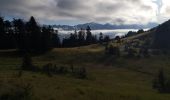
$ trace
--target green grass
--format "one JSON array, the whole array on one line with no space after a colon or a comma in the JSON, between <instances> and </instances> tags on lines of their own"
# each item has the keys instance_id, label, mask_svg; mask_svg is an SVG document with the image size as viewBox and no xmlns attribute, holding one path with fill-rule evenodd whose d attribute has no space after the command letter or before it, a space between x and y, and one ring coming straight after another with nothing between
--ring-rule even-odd
<instances>
[{"instance_id":1,"label":"green grass","mask_svg":"<svg viewBox=\"0 0 170 100\"><path fill-rule=\"evenodd\" d=\"M69 68L72 63L76 67L87 67L87 72L88 78L83 80L72 77L68 74L64 75L53 75L53 77L49 77L43 73L37 72L30 72L24 71L22 77L18 77L19 68L22 63L22 57L15 55L15 50L10 51L0 51L0 80L1 84L5 84L20 83L18 84L26 83L30 83L33 87L32 91L33 95L33 99L38 100L169 100L170 94L159 94L156 90L152 89L152 81L159 69L163 67L167 75L170 75L170 56L166 55L153 56L149 58L133 59L129 59L122 57L116 59L111 56L106 56L104 53L104 47L99 45L93 45L89 46L76 48L65 48L55 49L43 55L33 56L33 63L40 67L45 64L52 63L57 65L68 66ZM0 87L5 89L8 87Z\"/></svg>"}]
</instances>

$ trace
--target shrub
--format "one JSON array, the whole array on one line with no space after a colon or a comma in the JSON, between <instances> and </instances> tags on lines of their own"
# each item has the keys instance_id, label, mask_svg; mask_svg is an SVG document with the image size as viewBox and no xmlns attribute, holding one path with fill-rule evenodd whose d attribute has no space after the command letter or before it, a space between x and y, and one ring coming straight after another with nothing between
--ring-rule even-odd
<instances>
[{"instance_id":1,"label":"shrub","mask_svg":"<svg viewBox=\"0 0 170 100\"><path fill-rule=\"evenodd\" d=\"M105 53L108 54L109 54L108 49L109 49L107 44L106 46L105 44Z\"/></svg>"},{"instance_id":2,"label":"shrub","mask_svg":"<svg viewBox=\"0 0 170 100\"><path fill-rule=\"evenodd\" d=\"M66 67L62 66L61 65L58 69L57 73L60 74L66 74L68 71Z\"/></svg>"},{"instance_id":3,"label":"shrub","mask_svg":"<svg viewBox=\"0 0 170 100\"><path fill-rule=\"evenodd\" d=\"M82 79L86 79L87 77L87 72L85 67L80 67L82 68L75 69L73 75L78 78Z\"/></svg>"},{"instance_id":4,"label":"shrub","mask_svg":"<svg viewBox=\"0 0 170 100\"><path fill-rule=\"evenodd\" d=\"M32 91L31 93L32 89L32 85L28 84L15 84L17 85L13 84L11 86L7 86L9 87L5 90L7 91L3 93L0 95L0 100L31 100L32 96Z\"/></svg>"},{"instance_id":5,"label":"shrub","mask_svg":"<svg viewBox=\"0 0 170 100\"><path fill-rule=\"evenodd\" d=\"M19 70L17 76L18 77L22 77L23 73L23 71L21 70Z\"/></svg>"},{"instance_id":6,"label":"shrub","mask_svg":"<svg viewBox=\"0 0 170 100\"><path fill-rule=\"evenodd\" d=\"M135 49L131 48L129 48L128 51L128 55L126 56L131 57L135 57L136 52Z\"/></svg>"},{"instance_id":7,"label":"shrub","mask_svg":"<svg viewBox=\"0 0 170 100\"><path fill-rule=\"evenodd\" d=\"M36 71L39 69L35 67L32 62L31 56L29 54L25 54L23 58L21 69L23 70Z\"/></svg>"},{"instance_id":8,"label":"shrub","mask_svg":"<svg viewBox=\"0 0 170 100\"><path fill-rule=\"evenodd\" d=\"M70 67L71 73L75 72L74 71L74 65L72 63Z\"/></svg>"},{"instance_id":9,"label":"shrub","mask_svg":"<svg viewBox=\"0 0 170 100\"><path fill-rule=\"evenodd\" d=\"M120 36L116 36L115 39L117 42L117 43L121 43L121 37Z\"/></svg>"},{"instance_id":10,"label":"shrub","mask_svg":"<svg viewBox=\"0 0 170 100\"><path fill-rule=\"evenodd\" d=\"M146 48L141 48L139 52L141 55L147 58L150 57L149 50Z\"/></svg>"},{"instance_id":11,"label":"shrub","mask_svg":"<svg viewBox=\"0 0 170 100\"><path fill-rule=\"evenodd\" d=\"M59 66L59 67L50 63L49 63L45 65L44 65L42 69L42 72L45 73L50 77L52 77L53 73L54 75L63 74L68 74L72 75L77 78L83 79L87 78L87 71L85 67L75 68L74 67L72 64L70 68L62 66Z\"/></svg>"},{"instance_id":12,"label":"shrub","mask_svg":"<svg viewBox=\"0 0 170 100\"><path fill-rule=\"evenodd\" d=\"M49 63L45 65L44 64L42 71L47 74L47 75L51 77L53 74L65 74L69 71L68 70L66 67L62 66L59 67L50 63Z\"/></svg>"},{"instance_id":13,"label":"shrub","mask_svg":"<svg viewBox=\"0 0 170 100\"><path fill-rule=\"evenodd\" d=\"M53 64L49 63L45 65L44 64L42 71L43 69L43 73L44 72L49 76L51 77L52 75L52 65Z\"/></svg>"},{"instance_id":14,"label":"shrub","mask_svg":"<svg viewBox=\"0 0 170 100\"><path fill-rule=\"evenodd\" d=\"M108 49L107 50L109 51L106 51L108 54L113 55L117 57L121 56L120 55L120 51L119 47L111 45L110 45Z\"/></svg>"},{"instance_id":15,"label":"shrub","mask_svg":"<svg viewBox=\"0 0 170 100\"><path fill-rule=\"evenodd\" d=\"M159 50L152 50L152 54L155 55L161 55L161 51Z\"/></svg>"},{"instance_id":16,"label":"shrub","mask_svg":"<svg viewBox=\"0 0 170 100\"><path fill-rule=\"evenodd\" d=\"M156 78L154 79L153 84L153 88L156 89L161 93L170 93L170 80L166 79L166 77L164 73L163 69L160 69L158 74Z\"/></svg>"}]
</instances>

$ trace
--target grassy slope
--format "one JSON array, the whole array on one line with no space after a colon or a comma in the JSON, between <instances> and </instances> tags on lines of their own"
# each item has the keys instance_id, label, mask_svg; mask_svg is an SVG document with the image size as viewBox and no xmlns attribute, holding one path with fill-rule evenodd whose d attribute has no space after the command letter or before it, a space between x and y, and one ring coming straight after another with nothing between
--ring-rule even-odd
<instances>
[{"instance_id":1,"label":"grassy slope","mask_svg":"<svg viewBox=\"0 0 170 100\"><path fill-rule=\"evenodd\" d=\"M0 51L0 82L2 83L9 84L13 82L24 83L29 83L33 85L34 98L39 100L169 100L170 96L169 94L161 94L156 91L152 89L152 80L159 68L162 67L166 70L167 74L170 74L170 61L169 63L170 56L155 56L150 58L144 59L126 59L122 57L115 60L113 57L104 55L104 47L99 45L92 45L90 46L75 48L55 49L52 51L40 56L34 56L33 59L35 65L41 66L50 62L58 65L70 66L71 62L77 67L82 66L86 67L88 71L88 79L84 80L74 78L68 75L56 75L52 77L49 77L41 73L25 72L21 78L17 77L18 69L21 64L21 58L15 55L15 50L4 51ZM5 88L7 87L2 87L0 84L1 88Z\"/></svg>"}]
</instances>

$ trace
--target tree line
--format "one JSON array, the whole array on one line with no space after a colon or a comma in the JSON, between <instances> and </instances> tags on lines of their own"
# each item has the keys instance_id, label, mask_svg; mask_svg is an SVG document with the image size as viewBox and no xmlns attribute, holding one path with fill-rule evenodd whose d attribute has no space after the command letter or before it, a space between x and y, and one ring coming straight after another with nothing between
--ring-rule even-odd
<instances>
[{"instance_id":1,"label":"tree line","mask_svg":"<svg viewBox=\"0 0 170 100\"><path fill-rule=\"evenodd\" d=\"M49 50L53 48L60 47L72 47L86 45L92 44L100 42L108 41L110 40L109 36L104 37L102 33L101 32L100 37L98 40L97 37L98 36L92 35L90 26L87 26L86 30L81 29L78 33L75 29L75 33L71 33L69 37L62 40L62 43L59 37L58 32L53 29L53 27L45 25L43 26L39 25L33 16L31 16L28 22L21 19L13 19L12 21L6 20L5 21L3 17L0 17L0 49L17 49L21 52L44 52Z\"/></svg>"}]
</instances>

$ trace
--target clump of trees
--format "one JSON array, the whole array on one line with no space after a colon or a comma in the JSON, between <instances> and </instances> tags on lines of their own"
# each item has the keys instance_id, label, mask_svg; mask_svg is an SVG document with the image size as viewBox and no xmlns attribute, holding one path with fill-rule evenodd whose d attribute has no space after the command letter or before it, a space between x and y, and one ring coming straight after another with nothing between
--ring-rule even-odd
<instances>
[{"instance_id":1,"label":"clump of trees","mask_svg":"<svg viewBox=\"0 0 170 100\"><path fill-rule=\"evenodd\" d=\"M139 29L137 32L137 34L143 33L146 32L142 29Z\"/></svg>"},{"instance_id":2,"label":"clump of trees","mask_svg":"<svg viewBox=\"0 0 170 100\"><path fill-rule=\"evenodd\" d=\"M153 81L153 88L157 90L161 93L170 93L170 80L168 79L167 78L163 69L160 69L158 74L156 78L155 76L155 79Z\"/></svg>"},{"instance_id":3,"label":"clump of trees","mask_svg":"<svg viewBox=\"0 0 170 100\"><path fill-rule=\"evenodd\" d=\"M21 53L30 52L40 53L41 52L45 52L53 48L54 47L58 47L60 44L59 38L57 34L53 29L51 26L44 26L42 27L39 25L38 24L33 16L32 16L28 22L26 22L21 19L14 19L11 22L7 20L5 21L3 17L0 17L0 49L15 49L17 48Z\"/></svg>"},{"instance_id":4,"label":"clump of trees","mask_svg":"<svg viewBox=\"0 0 170 100\"><path fill-rule=\"evenodd\" d=\"M124 36L127 37L133 36L141 33L142 33L146 32L142 29L140 29L136 32L134 31L130 31Z\"/></svg>"},{"instance_id":5,"label":"clump of trees","mask_svg":"<svg viewBox=\"0 0 170 100\"><path fill-rule=\"evenodd\" d=\"M63 39L62 46L63 47L74 47L86 45L94 44L99 42L96 35L92 35L90 26L87 26L86 31L82 29L78 32L75 30L75 32L70 34L69 38Z\"/></svg>"},{"instance_id":6,"label":"clump of trees","mask_svg":"<svg viewBox=\"0 0 170 100\"><path fill-rule=\"evenodd\" d=\"M126 35L125 37L128 37L133 36L137 34L137 32L131 31L129 31Z\"/></svg>"}]
</instances>

